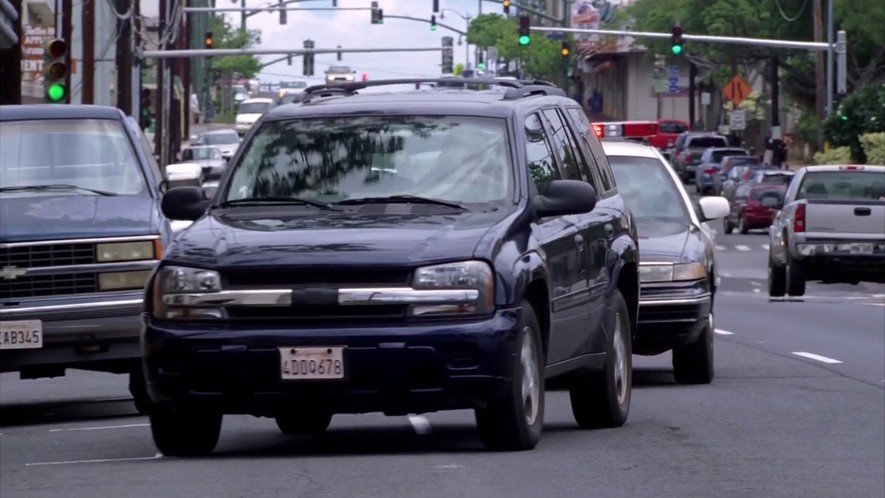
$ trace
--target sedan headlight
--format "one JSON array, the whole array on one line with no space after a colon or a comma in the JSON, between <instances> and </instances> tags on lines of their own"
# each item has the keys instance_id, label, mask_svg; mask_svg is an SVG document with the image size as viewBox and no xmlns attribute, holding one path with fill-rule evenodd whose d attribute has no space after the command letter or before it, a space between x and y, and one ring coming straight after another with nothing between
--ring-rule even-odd
<instances>
[{"instance_id":1,"label":"sedan headlight","mask_svg":"<svg viewBox=\"0 0 885 498\"><path fill-rule=\"evenodd\" d=\"M146 240L148 241L126 242L100 243L96 245L96 260L101 263L110 262L119 262L158 259L162 254L161 244L159 240Z\"/></svg>"},{"instance_id":2,"label":"sedan headlight","mask_svg":"<svg viewBox=\"0 0 885 498\"><path fill-rule=\"evenodd\" d=\"M701 280L707 278L707 272L705 266L700 263L695 262L691 263L678 264L666 263L641 265L639 270L640 276L641 283L675 282Z\"/></svg>"},{"instance_id":3,"label":"sedan headlight","mask_svg":"<svg viewBox=\"0 0 885 498\"><path fill-rule=\"evenodd\" d=\"M474 290L478 293L476 299L468 302L431 304L415 304L410 307L410 314L418 316L437 315L473 315L488 314L494 312L494 275L492 269L487 263L479 261L464 261L466 262L453 263L422 267L417 269L414 274L412 287L417 290L444 290L461 289Z\"/></svg>"},{"instance_id":4,"label":"sedan headlight","mask_svg":"<svg viewBox=\"0 0 885 498\"><path fill-rule=\"evenodd\" d=\"M210 307L192 304L194 295L215 293L222 290L220 275L217 271L177 266L167 266L160 269L155 276L153 287L153 317L161 319L210 319L225 318L224 310L214 305Z\"/></svg>"}]
</instances>

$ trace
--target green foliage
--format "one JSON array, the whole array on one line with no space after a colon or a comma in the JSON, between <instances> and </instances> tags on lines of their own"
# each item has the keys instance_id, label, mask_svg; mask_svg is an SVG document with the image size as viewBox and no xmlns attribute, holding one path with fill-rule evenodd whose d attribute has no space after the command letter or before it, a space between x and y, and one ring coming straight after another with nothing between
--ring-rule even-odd
<instances>
[{"instance_id":1,"label":"green foliage","mask_svg":"<svg viewBox=\"0 0 885 498\"><path fill-rule=\"evenodd\" d=\"M638 0L628 10L635 20L635 31L669 32L675 22L680 22L686 35L697 34L792 40L813 40L812 1L808 0ZM683 56L697 57L723 67L715 71L714 78L721 83L732 74L731 64L754 66L777 55L783 71L782 90L807 107L813 107L816 94L814 67L814 55L804 50L790 50L693 42L685 40ZM848 30L849 54L849 88L858 88L875 81L881 81L885 76L885 6L881 0L853 0L834 3L835 30ZM653 53L670 54L670 39L641 40ZM779 11L779 6L785 15L794 20L789 22Z\"/></svg>"},{"instance_id":2,"label":"green foliage","mask_svg":"<svg viewBox=\"0 0 885 498\"><path fill-rule=\"evenodd\" d=\"M509 19L497 14L483 14L474 19L469 26L467 39L468 43L475 44L481 47L496 47L501 58L508 59L521 59L525 72L536 78L557 81L562 79L563 72L562 59L560 54L561 44L549 39L541 33L533 32L531 38L531 43L526 46L520 45L518 41L519 28L517 19Z\"/></svg>"},{"instance_id":3,"label":"green foliage","mask_svg":"<svg viewBox=\"0 0 885 498\"><path fill-rule=\"evenodd\" d=\"M224 18L219 16L213 16L210 23L213 34L215 48L248 48L260 44L260 30L249 30L244 32L233 26ZM239 55L235 56L212 57L211 68L230 74L238 74L245 79L253 78L262 68L261 64L257 57L250 55Z\"/></svg>"},{"instance_id":4,"label":"green foliage","mask_svg":"<svg viewBox=\"0 0 885 498\"><path fill-rule=\"evenodd\" d=\"M819 152L813 155L814 163L819 165L828 164L846 164L851 163L851 149L848 147L835 147L837 148L832 148L826 152Z\"/></svg>"},{"instance_id":5,"label":"green foliage","mask_svg":"<svg viewBox=\"0 0 885 498\"><path fill-rule=\"evenodd\" d=\"M838 111L828 118L823 124L824 137L833 145L850 147L854 161L858 163L865 163L867 159L860 138L863 134L885 132L885 84L866 86L856 93L845 97L840 104Z\"/></svg>"},{"instance_id":6,"label":"green foliage","mask_svg":"<svg viewBox=\"0 0 885 498\"><path fill-rule=\"evenodd\" d=\"M885 132L880 132L878 133L871 133L860 136L860 140L865 152L868 164L881 165L885 165Z\"/></svg>"}]
</instances>

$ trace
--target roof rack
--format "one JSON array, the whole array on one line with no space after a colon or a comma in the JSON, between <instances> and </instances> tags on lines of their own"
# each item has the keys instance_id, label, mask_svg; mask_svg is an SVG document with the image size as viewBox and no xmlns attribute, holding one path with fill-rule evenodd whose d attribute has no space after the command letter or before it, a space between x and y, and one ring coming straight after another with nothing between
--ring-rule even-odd
<instances>
[{"instance_id":1,"label":"roof rack","mask_svg":"<svg viewBox=\"0 0 885 498\"><path fill-rule=\"evenodd\" d=\"M566 96L565 92L550 82L538 80L507 80L491 78L463 78L459 79L448 77L446 78L414 78L394 79L354 82L337 82L329 84L312 85L303 91L303 102L309 102L311 98L335 96L350 96L356 94L358 90L373 87L406 84L436 83L450 85L454 81L466 84L481 84L508 87L503 100L513 100L534 95L549 95Z\"/></svg>"}]
</instances>

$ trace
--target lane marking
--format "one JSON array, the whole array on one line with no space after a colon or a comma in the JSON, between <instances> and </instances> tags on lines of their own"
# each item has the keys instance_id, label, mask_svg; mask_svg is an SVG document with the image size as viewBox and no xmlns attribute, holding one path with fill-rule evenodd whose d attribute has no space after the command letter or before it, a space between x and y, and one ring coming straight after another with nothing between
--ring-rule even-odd
<instances>
[{"instance_id":1,"label":"lane marking","mask_svg":"<svg viewBox=\"0 0 885 498\"><path fill-rule=\"evenodd\" d=\"M768 250L770 250L770 245L768 244L762 244L763 249L767 251Z\"/></svg>"},{"instance_id":2,"label":"lane marking","mask_svg":"<svg viewBox=\"0 0 885 498\"><path fill-rule=\"evenodd\" d=\"M716 334L728 336L729 335L734 335L734 333L726 330L720 329L714 329L714 333Z\"/></svg>"},{"instance_id":3,"label":"lane marking","mask_svg":"<svg viewBox=\"0 0 885 498\"><path fill-rule=\"evenodd\" d=\"M418 415L416 416L409 416L408 419L416 433L421 435L425 435L431 433L432 429L429 420L423 416Z\"/></svg>"},{"instance_id":4,"label":"lane marking","mask_svg":"<svg viewBox=\"0 0 885 498\"><path fill-rule=\"evenodd\" d=\"M736 245L735 248L737 250L747 252L745 251L749 251L752 249L748 246L744 245Z\"/></svg>"},{"instance_id":5,"label":"lane marking","mask_svg":"<svg viewBox=\"0 0 885 498\"><path fill-rule=\"evenodd\" d=\"M110 426L83 427L71 428L62 428L50 429L49 432L56 432L79 431L106 430L113 429L133 428L138 427L148 427L151 425L146 423L140 424L130 424Z\"/></svg>"},{"instance_id":6,"label":"lane marking","mask_svg":"<svg viewBox=\"0 0 885 498\"><path fill-rule=\"evenodd\" d=\"M838 364L842 363L842 361L831 358L824 356L806 352L793 352L792 354L802 357L818 361L823 363L832 364Z\"/></svg>"},{"instance_id":7,"label":"lane marking","mask_svg":"<svg viewBox=\"0 0 885 498\"><path fill-rule=\"evenodd\" d=\"M885 307L885 303L861 303L870 306L874 306Z\"/></svg>"},{"instance_id":8,"label":"lane marking","mask_svg":"<svg viewBox=\"0 0 885 498\"><path fill-rule=\"evenodd\" d=\"M163 458L163 454L159 453L150 457L134 457L128 458L106 459L79 460L47 462L27 463L24 466L41 466L60 465L77 464L100 463L136 461L154 460Z\"/></svg>"},{"instance_id":9,"label":"lane marking","mask_svg":"<svg viewBox=\"0 0 885 498\"><path fill-rule=\"evenodd\" d=\"M716 250L723 251L727 250L727 246L717 245L715 247Z\"/></svg>"},{"instance_id":10,"label":"lane marking","mask_svg":"<svg viewBox=\"0 0 885 498\"><path fill-rule=\"evenodd\" d=\"M435 469L454 469L463 468L463 466L462 465L454 464L446 464L444 465L439 465L432 467Z\"/></svg>"}]
</instances>

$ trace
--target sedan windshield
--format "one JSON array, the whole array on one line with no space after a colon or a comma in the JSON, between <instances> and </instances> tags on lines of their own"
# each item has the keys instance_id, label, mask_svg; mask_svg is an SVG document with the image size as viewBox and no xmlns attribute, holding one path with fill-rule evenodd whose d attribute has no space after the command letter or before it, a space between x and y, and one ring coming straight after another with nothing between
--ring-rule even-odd
<instances>
[{"instance_id":1,"label":"sedan windshield","mask_svg":"<svg viewBox=\"0 0 885 498\"><path fill-rule=\"evenodd\" d=\"M373 117L363 117L302 119L284 122L268 122L261 126L236 166L224 200L293 197L331 203L362 198L400 196L415 196L460 203L493 203L511 200L514 185L505 120L459 117Z\"/></svg>"},{"instance_id":2,"label":"sedan windshield","mask_svg":"<svg viewBox=\"0 0 885 498\"><path fill-rule=\"evenodd\" d=\"M640 226L646 222L662 220L683 223L688 223L690 219L684 200L675 183L667 170L667 166L659 160L655 158L624 156L608 156L618 189Z\"/></svg>"},{"instance_id":3,"label":"sedan windshield","mask_svg":"<svg viewBox=\"0 0 885 498\"><path fill-rule=\"evenodd\" d=\"M214 133L202 135L201 143L208 145L219 145L234 144L238 143L239 139L238 135L233 131L226 133Z\"/></svg>"},{"instance_id":4,"label":"sedan windshield","mask_svg":"<svg viewBox=\"0 0 885 498\"><path fill-rule=\"evenodd\" d=\"M271 104L266 102L249 102L240 104L237 110L238 114L262 114L266 112L271 108Z\"/></svg>"},{"instance_id":5,"label":"sedan windshield","mask_svg":"<svg viewBox=\"0 0 885 498\"><path fill-rule=\"evenodd\" d=\"M0 187L12 191L11 187L41 187L54 186L53 190L25 189L14 189L34 196L38 192L57 192L62 185L66 188L62 190L77 195L96 195L90 191L102 192L106 195L137 195L147 193L145 178L128 137L119 122L110 120L77 119L73 120L47 120L0 122Z\"/></svg>"}]
</instances>

